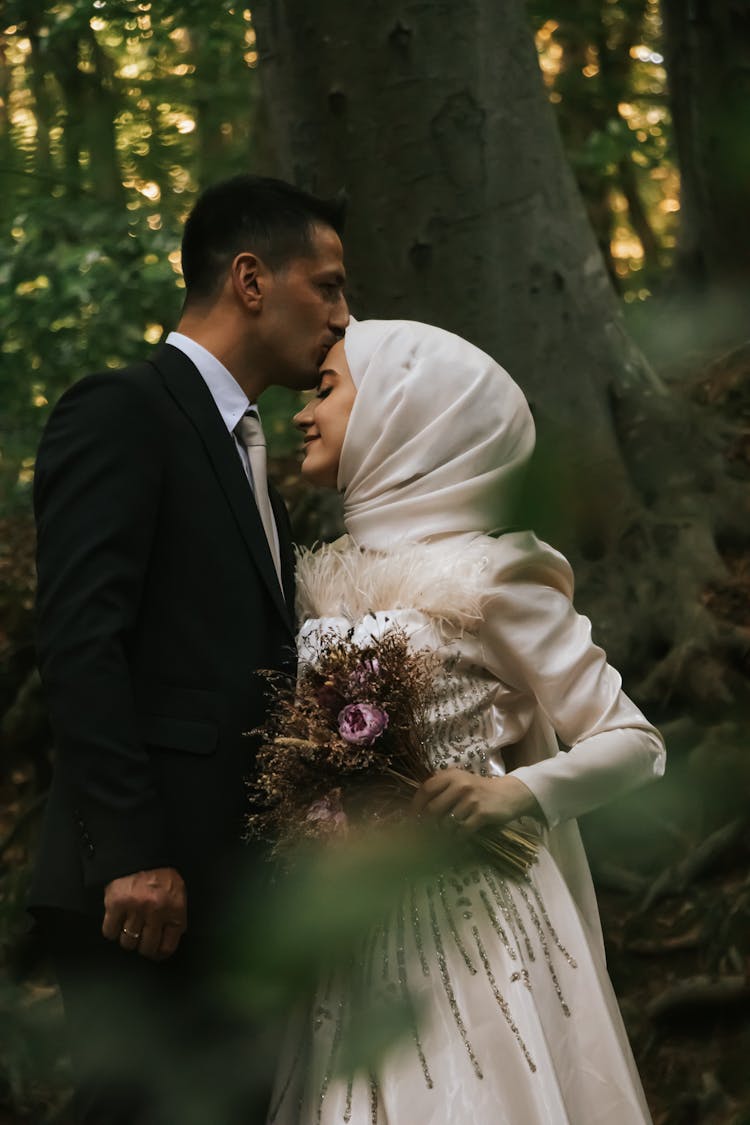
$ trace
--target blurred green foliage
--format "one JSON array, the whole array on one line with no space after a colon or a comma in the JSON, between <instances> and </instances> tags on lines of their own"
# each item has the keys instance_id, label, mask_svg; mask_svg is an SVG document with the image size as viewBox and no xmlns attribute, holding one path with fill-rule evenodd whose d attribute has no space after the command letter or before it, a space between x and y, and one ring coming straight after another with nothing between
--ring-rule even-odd
<instances>
[{"instance_id":1,"label":"blurred green foliage","mask_svg":"<svg viewBox=\"0 0 750 1125\"><path fill-rule=\"evenodd\" d=\"M530 0L529 9L536 31L540 60L568 157L578 181L588 214L613 282L629 304L646 301L668 276L674 260L679 209L679 177L675 166L672 124L664 63L663 32L658 0L582 0L573 7L550 0Z\"/></svg>"},{"instance_id":2,"label":"blurred green foliage","mask_svg":"<svg viewBox=\"0 0 750 1125\"><path fill-rule=\"evenodd\" d=\"M0 507L26 506L36 443L49 410L66 386L89 371L121 365L144 355L175 323L181 304L179 245L183 221L201 184L257 166L262 148L258 136L256 54L250 12L228 4L166 3L152 16L150 3L5 3L0 40L0 214L3 249L0 254ZM275 395L265 407L271 441L281 453L290 448L275 416L291 411L288 397Z\"/></svg>"}]
</instances>

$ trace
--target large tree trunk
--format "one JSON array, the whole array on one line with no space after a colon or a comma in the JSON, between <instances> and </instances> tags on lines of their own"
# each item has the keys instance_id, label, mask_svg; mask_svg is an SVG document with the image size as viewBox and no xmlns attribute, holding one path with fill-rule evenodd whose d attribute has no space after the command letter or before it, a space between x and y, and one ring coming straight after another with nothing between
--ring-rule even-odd
<instances>
[{"instance_id":1,"label":"large tree trunk","mask_svg":"<svg viewBox=\"0 0 750 1125\"><path fill-rule=\"evenodd\" d=\"M713 487L694 443L689 464L674 438L674 424L687 425L669 395L624 331L620 311L563 150L541 77L522 0L470 0L459 6L440 0L384 0L353 6L342 0L325 0L312 8L304 0L262 0L253 7L261 54L261 70L283 169L290 178L321 193L345 186L352 200L346 244L353 308L358 316L421 318L458 332L493 354L523 386L536 412L543 439L554 429L561 435L564 459L543 482L566 519L557 522L555 537L575 559L582 597L614 659L630 666L651 666L660 652L660 672L646 685L656 695L692 651L708 649L712 625L701 614L699 596L706 579L722 574L702 487ZM576 483L566 508L551 481L561 470ZM600 486L582 505L582 481Z\"/></svg>"},{"instance_id":2,"label":"large tree trunk","mask_svg":"<svg viewBox=\"0 0 750 1125\"><path fill-rule=\"evenodd\" d=\"M723 291L740 290L743 296L745 326L750 285L750 226L747 221L747 206L750 189L750 4L744 0L662 0L666 57L677 150L681 174L681 227L677 258L684 278L694 290L719 289Z\"/></svg>"}]
</instances>

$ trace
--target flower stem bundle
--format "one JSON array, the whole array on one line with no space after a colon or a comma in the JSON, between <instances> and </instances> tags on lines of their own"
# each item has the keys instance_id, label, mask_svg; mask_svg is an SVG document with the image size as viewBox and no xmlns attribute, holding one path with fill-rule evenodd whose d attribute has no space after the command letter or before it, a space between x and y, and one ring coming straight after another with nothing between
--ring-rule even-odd
<instances>
[{"instance_id":1,"label":"flower stem bundle","mask_svg":"<svg viewBox=\"0 0 750 1125\"><path fill-rule=\"evenodd\" d=\"M304 841L319 841L346 835L353 827L404 820L415 790L435 772L430 745L430 715L437 702L434 685L441 666L440 657L432 651L411 648L404 630L393 627L365 643L354 643L350 636L322 630L316 638L313 661L302 664L296 684L269 672L267 679L272 698L267 724L256 733L260 739L256 772L250 784L251 808L247 821L248 835L269 842L276 857L289 858ZM536 836L520 827L505 826L479 832L470 838L476 848L505 875L522 877L537 857Z\"/></svg>"}]
</instances>

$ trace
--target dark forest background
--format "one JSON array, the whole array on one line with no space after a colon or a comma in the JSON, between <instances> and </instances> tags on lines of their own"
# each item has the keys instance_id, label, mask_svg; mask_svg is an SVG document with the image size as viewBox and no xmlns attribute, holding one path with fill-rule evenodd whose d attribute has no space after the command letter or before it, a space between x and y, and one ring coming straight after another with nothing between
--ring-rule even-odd
<instances>
[{"instance_id":1,"label":"dark forest background","mask_svg":"<svg viewBox=\"0 0 750 1125\"><path fill-rule=\"evenodd\" d=\"M579 602L632 694L665 731L671 756L666 781L587 818L583 825L599 893L610 966L657 1125L742 1125L750 1122L749 927L750 425L750 3L746 0L506 0L347 2L343 0L259 0L251 11L229 3L5 0L0 11L0 979L0 1122L64 1122L68 1087L56 992L27 928L22 902L51 765L50 739L34 666L32 619L34 575L30 498L36 443L50 408L67 385L87 372L128 362L159 342L175 323L181 303L179 244L182 223L201 186L241 170L279 175L324 194L346 189L351 204L346 246L353 312L359 316L404 316L442 324L489 350L522 385L536 412L540 445L526 500L526 520L569 555L577 573ZM285 492L300 541L333 538L340 528L336 499L309 493L298 480L293 395L271 390L262 402L273 472ZM267 953L257 944L254 971L262 976ZM326 940L320 925L299 940Z\"/></svg>"}]
</instances>

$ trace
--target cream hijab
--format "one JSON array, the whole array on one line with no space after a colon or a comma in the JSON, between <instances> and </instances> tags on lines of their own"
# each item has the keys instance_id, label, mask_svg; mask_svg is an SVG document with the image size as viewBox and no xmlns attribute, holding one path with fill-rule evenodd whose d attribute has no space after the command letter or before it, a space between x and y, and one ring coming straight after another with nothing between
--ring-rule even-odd
<instances>
[{"instance_id":1,"label":"cream hijab","mask_svg":"<svg viewBox=\"0 0 750 1125\"><path fill-rule=\"evenodd\" d=\"M534 425L525 396L503 368L476 347L449 332L418 322L373 320L351 323L345 335L345 350L357 392L342 449L337 483L344 500L344 523L357 545L381 551L399 542L417 542L455 534L498 532L511 524L520 471L526 465L534 447Z\"/></svg>"}]
</instances>

